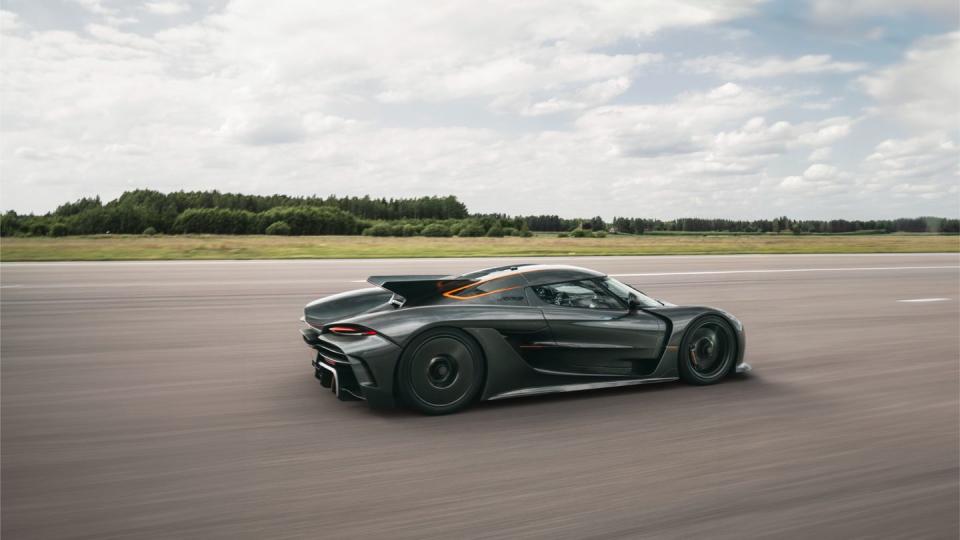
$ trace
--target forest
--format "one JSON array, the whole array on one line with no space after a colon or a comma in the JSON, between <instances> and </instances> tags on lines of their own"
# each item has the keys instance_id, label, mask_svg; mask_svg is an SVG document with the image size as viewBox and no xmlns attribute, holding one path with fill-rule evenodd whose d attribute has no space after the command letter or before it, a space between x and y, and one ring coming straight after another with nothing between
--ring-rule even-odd
<instances>
[{"instance_id":1,"label":"forest","mask_svg":"<svg viewBox=\"0 0 960 540\"><path fill-rule=\"evenodd\" d=\"M607 234L731 233L748 234L776 233L813 234L960 233L960 219L935 217L865 220L801 220L782 217L754 220L683 218L668 220L640 217L616 217L608 223L601 217L568 218L552 215L471 214L465 204L452 195L394 199L363 197L295 197L284 195L248 195L215 191L182 191L167 193L143 189L126 192L105 204L98 196L61 204L52 212L43 215L23 214L9 211L0 216L0 236L55 236L109 234L335 235L469 237L486 236L531 236L534 232L555 233L559 236L603 236Z\"/></svg>"}]
</instances>

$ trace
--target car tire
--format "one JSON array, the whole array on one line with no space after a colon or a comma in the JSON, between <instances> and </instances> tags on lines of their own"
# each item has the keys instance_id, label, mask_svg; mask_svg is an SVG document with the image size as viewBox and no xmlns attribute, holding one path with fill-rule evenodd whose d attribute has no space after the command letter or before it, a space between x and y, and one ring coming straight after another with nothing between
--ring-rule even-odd
<instances>
[{"instance_id":1,"label":"car tire","mask_svg":"<svg viewBox=\"0 0 960 540\"><path fill-rule=\"evenodd\" d=\"M737 354L737 343L736 336L730 324L722 317L715 315L707 315L694 320L688 327L682 340L678 354L678 364L680 379L688 384L699 385L708 385L718 383L732 370Z\"/></svg>"},{"instance_id":2,"label":"car tire","mask_svg":"<svg viewBox=\"0 0 960 540\"><path fill-rule=\"evenodd\" d=\"M486 367L482 351L476 341L462 330L451 328L435 328L427 331L414 338L401 355L397 375L397 392L402 402L409 407L427 415L439 415L457 412L472 404L480 394L485 380Z\"/></svg>"}]
</instances>

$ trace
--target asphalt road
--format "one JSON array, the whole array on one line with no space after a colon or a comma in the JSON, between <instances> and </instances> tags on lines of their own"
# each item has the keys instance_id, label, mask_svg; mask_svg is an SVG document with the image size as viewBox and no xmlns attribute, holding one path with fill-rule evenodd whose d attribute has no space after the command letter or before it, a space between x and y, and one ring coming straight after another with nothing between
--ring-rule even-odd
<instances>
[{"instance_id":1,"label":"asphalt road","mask_svg":"<svg viewBox=\"0 0 960 540\"><path fill-rule=\"evenodd\" d=\"M371 411L362 403L341 403L313 378L298 331L301 306L316 297L356 287L368 274L458 272L508 260L444 260L11 264L0 265L2 328L2 535L5 540L25 538L426 538L812 537L957 538L960 480L960 255L647 257L569 259L622 277L653 295L678 303L712 304L737 314L746 325L753 374L707 388L671 384L499 401L446 417Z\"/></svg>"}]
</instances>

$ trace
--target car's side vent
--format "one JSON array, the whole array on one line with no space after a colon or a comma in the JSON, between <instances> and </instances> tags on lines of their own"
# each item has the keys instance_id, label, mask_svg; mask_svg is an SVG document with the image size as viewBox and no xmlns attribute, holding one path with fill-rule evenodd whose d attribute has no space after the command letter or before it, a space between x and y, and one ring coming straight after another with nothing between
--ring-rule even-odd
<instances>
[{"instance_id":1,"label":"car's side vent","mask_svg":"<svg viewBox=\"0 0 960 540\"><path fill-rule=\"evenodd\" d=\"M376 386L376 382L365 363L361 360L355 358L354 363L354 374L358 382L362 386Z\"/></svg>"},{"instance_id":2,"label":"car's side vent","mask_svg":"<svg viewBox=\"0 0 960 540\"><path fill-rule=\"evenodd\" d=\"M347 356L339 347L329 342L318 338L314 345L322 355L328 358L331 358L340 362L348 362Z\"/></svg>"}]
</instances>

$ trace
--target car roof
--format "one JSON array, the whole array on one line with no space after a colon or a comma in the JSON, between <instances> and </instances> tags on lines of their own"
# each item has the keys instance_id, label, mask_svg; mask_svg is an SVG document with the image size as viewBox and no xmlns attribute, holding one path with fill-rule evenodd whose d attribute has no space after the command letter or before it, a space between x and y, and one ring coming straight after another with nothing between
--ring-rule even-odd
<instances>
[{"instance_id":1,"label":"car roof","mask_svg":"<svg viewBox=\"0 0 960 540\"><path fill-rule=\"evenodd\" d=\"M605 274L589 269L569 265L555 264L531 264L527 263L489 268L465 274L457 277L481 281L485 281L502 278L514 275L523 275L530 285L535 285L585 279L593 279L606 276Z\"/></svg>"}]
</instances>

